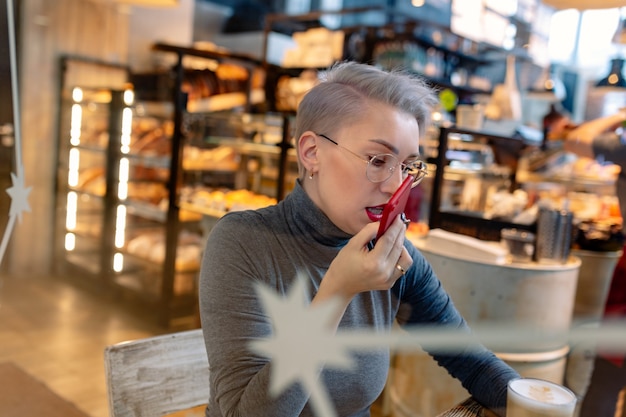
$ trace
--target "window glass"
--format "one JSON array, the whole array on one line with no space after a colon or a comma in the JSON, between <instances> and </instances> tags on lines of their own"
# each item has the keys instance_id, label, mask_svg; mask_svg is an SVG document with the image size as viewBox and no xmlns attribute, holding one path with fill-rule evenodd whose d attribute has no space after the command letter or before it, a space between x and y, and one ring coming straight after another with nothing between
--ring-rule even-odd
<instances>
[{"instance_id":1,"label":"window glass","mask_svg":"<svg viewBox=\"0 0 626 417\"><path fill-rule=\"evenodd\" d=\"M552 18L549 42L549 52L552 62L575 66L593 77L598 78L607 73L610 60L617 56L626 54L610 42L619 24L620 13L618 9L589 10L582 12L572 9L556 12ZM577 37L577 29L580 24L580 32Z\"/></svg>"},{"instance_id":2,"label":"window glass","mask_svg":"<svg viewBox=\"0 0 626 417\"><path fill-rule=\"evenodd\" d=\"M607 9L605 10L592 10L584 12L582 18L579 44L576 64L585 69L588 69L599 77L607 74L609 69L609 61L617 55L618 51L615 45L611 43L614 34L617 29L619 21L619 9Z\"/></svg>"},{"instance_id":3,"label":"window glass","mask_svg":"<svg viewBox=\"0 0 626 417\"><path fill-rule=\"evenodd\" d=\"M576 35L580 17L580 12L574 9L556 12L552 17L550 28L549 43L549 51L550 57L553 62L570 63L573 58L576 44Z\"/></svg>"}]
</instances>

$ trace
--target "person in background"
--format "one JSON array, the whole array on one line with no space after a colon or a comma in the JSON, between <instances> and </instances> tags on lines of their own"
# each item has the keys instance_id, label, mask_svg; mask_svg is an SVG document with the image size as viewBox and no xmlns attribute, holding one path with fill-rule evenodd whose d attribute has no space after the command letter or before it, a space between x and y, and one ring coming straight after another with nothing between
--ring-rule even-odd
<instances>
[{"instance_id":1,"label":"person in background","mask_svg":"<svg viewBox=\"0 0 626 417\"><path fill-rule=\"evenodd\" d=\"M622 230L626 233L626 134L622 131L626 126L626 109L614 114L583 123L579 126L569 131L565 137L564 150L577 154L578 156L605 161L609 161L619 166L621 170L617 176L616 185L616 193L619 203L622 220ZM611 316L615 315L626 317L626 257L623 257L618 264L613 278L607 304L607 313Z\"/></svg>"},{"instance_id":2,"label":"person in background","mask_svg":"<svg viewBox=\"0 0 626 417\"><path fill-rule=\"evenodd\" d=\"M376 234L383 207L405 178L411 175L415 186L425 175L425 166L419 159L419 137L426 129L436 97L421 79L399 71L387 72L365 64L343 62L334 65L322 74L321 81L305 95L298 108L295 130L295 142L299 165L299 177L292 192L277 205L257 210L228 213L219 220L209 235L203 258L199 287L201 320L211 372L207 416L257 416L290 417L315 415L306 390L297 382L276 397L269 394L273 362L250 349L250 343L272 337L272 322L264 310L255 289L259 282L285 296L294 285L299 274L305 275L311 310L331 300L339 301L339 307L329 326L336 331L363 329L374 332L388 332L395 321L407 325L421 324L447 326L469 333L469 329L425 258L405 237L406 226L400 215L370 250L369 246ZM390 357L389 349L352 353L354 370L322 369L319 378L323 383L339 416L369 416L371 406L381 393L386 383ZM505 415L507 382L520 375L485 348L471 344L454 353L430 352L478 401L501 416Z\"/></svg>"},{"instance_id":3,"label":"person in background","mask_svg":"<svg viewBox=\"0 0 626 417\"><path fill-rule=\"evenodd\" d=\"M626 136L623 131L626 126L626 109L611 115L583 123L579 126L569 131L565 137L564 150L574 153L580 156L614 163L621 168L616 181L616 194L619 202L622 219L622 230L626 233L626 226L623 222L626 218ZM599 354L596 359L588 390L581 406L580 417L593 417L601 415L618 415L616 409L621 390L626 397L626 352L620 356ZM616 266L613 275L605 308L604 320L622 320L626 318L626 246L621 257Z\"/></svg>"}]
</instances>

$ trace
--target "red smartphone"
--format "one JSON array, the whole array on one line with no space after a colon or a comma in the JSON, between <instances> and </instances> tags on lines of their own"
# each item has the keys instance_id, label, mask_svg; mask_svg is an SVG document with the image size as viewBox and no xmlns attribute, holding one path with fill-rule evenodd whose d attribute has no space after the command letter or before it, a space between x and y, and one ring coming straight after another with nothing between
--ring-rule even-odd
<instances>
[{"instance_id":1,"label":"red smartphone","mask_svg":"<svg viewBox=\"0 0 626 417\"><path fill-rule=\"evenodd\" d=\"M380 238L399 214L403 213L407 204L412 185L414 178L410 174L402 183L392 196L387 204L385 205L376 238L376 240Z\"/></svg>"}]
</instances>

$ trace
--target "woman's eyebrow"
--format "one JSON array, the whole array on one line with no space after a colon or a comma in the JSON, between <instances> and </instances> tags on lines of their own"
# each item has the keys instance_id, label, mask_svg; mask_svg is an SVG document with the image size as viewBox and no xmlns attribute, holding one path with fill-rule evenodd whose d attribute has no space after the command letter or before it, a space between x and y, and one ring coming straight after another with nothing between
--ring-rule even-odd
<instances>
[{"instance_id":1,"label":"woman's eyebrow","mask_svg":"<svg viewBox=\"0 0 626 417\"><path fill-rule=\"evenodd\" d=\"M381 145L386 147L391 153L395 154L399 154L399 149L387 141L383 139L370 139L370 141ZM413 154L408 155L408 157L412 157L419 158L421 154L417 153L413 153Z\"/></svg>"},{"instance_id":2,"label":"woman's eyebrow","mask_svg":"<svg viewBox=\"0 0 626 417\"><path fill-rule=\"evenodd\" d=\"M381 145L384 146L390 151L395 154L399 154L399 149L387 141L383 139L370 139L370 141Z\"/></svg>"}]
</instances>

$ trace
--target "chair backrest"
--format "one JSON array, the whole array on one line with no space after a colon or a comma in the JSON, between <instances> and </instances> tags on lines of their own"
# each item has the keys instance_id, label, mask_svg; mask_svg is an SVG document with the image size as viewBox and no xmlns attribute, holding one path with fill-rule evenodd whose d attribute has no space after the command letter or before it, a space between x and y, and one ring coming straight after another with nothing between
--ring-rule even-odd
<instances>
[{"instance_id":1,"label":"chair backrest","mask_svg":"<svg viewBox=\"0 0 626 417\"><path fill-rule=\"evenodd\" d=\"M207 356L201 329L197 329L120 343L106 347L104 354L106 378L110 412L111 417L156 417L206 404L209 398L209 372Z\"/></svg>"}]
</instances>

